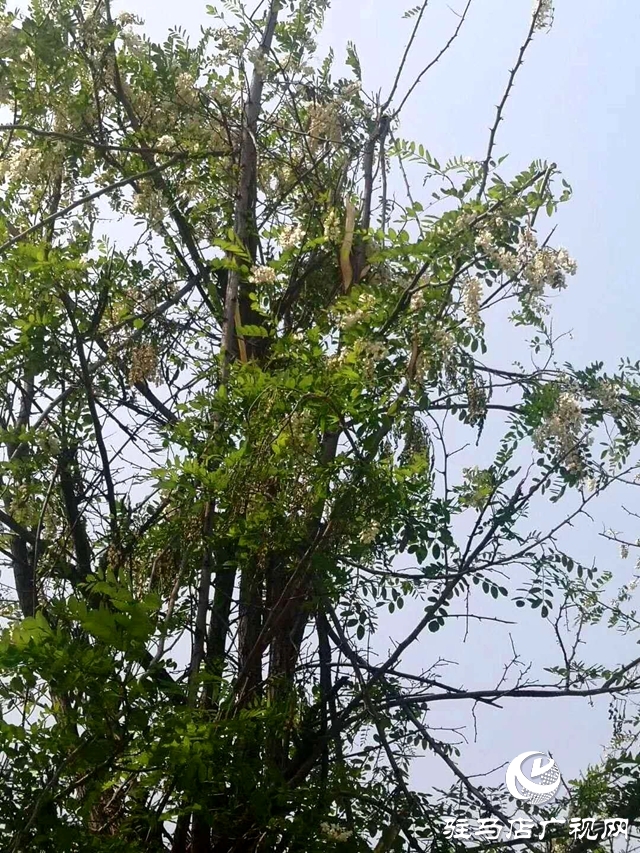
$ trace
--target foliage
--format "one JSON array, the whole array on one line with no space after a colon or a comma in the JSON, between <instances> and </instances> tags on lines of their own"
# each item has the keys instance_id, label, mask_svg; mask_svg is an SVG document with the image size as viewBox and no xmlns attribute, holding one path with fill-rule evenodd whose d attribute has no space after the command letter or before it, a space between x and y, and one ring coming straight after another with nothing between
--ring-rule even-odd
<instances>
[{"instance_id":1,"label":"foliage","mask_svg":"<svg viewBox=\"0 0 640 853\"><path fill-rule=\"evenodd\" d=\"M505 820L510 806L498 792L472 785L454 736L432 725L432 706L445 701L493 702L499 697L629 695L638 687L634 662L612 669L576 657L582 627L606 617L633 628L634 614L605 604L609 575L570 552L570 529L611 484L633 486L638 438L639 365L627 361L612 375L597 361L583 369L556 365L549 305L577 269L567 250L552 247L544 224L571 195L555 164L537 162L508 177L494 156L497 127L525 51L550 20L550 3L537 3L482 161L453 158L442 165L423 145L400 137L400 110L413 90L401 64L386 103L365 94L356 46L348 43L348 78L334 77L332 54L321 62L315 44L328 2L270 2L251 15L238 0L208 7L212 23L194 47L179 29L160 46L138 35L131 14L112 18L109 1L35 0L21 19L2 9L0 95L7 114L0 165L0 377L2 552L16 592L6 595L0 654L0 826L7 851L282 851L453 850L440 825L442 815L471 811ZM469 618L496 619L531 610L556 631L563 656L552 683L534 683L523 673L482 691L450 686L428 638L455 623L462 603ZM456 776L449 794L415 791L408 778L411 758L428 749ZM575 809L605 797L598 770L574 791ZM635 761L632 782L609 807L638 818ZM496 329L536 366L505 364ZM382 613L402 631L391 653L381 650ZM402 657L418 642L430 663L410 674ZM474 440L474 465L458 466L458 445ZM417 35L427 3L406 12Z\"/></svg>"}]
</instances>

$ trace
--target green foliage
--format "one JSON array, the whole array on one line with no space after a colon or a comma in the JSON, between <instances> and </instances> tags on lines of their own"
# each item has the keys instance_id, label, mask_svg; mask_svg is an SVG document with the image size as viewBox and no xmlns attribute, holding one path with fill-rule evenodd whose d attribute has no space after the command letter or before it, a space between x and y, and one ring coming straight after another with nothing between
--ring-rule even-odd
<instances>
[{"instance_id":1,"label":"green foliage","mask_svg":"<svg viewBox=\"0 0 640 853\"><path fill-rule=\"evenodd\" d=\"M530 611L545 625L574 621L575 631L602 620L631 631L630 592L607 604L612 573L571 554L571 525L606 487L633 483L639 432L640 364L626 360L614 374L598 361L583 369L556 363L549 304L577 269L565 249L551 247L543 224L571 194L556 165L536 161L516 174L503 173L504 158L475 161L433 153L400 135L401 73L386 114L365 94L356 46L348 42L346 62L355 79L333 79L333 54L319 58L315 43L328 3L274 2L251 13L239 0L206 7L212 22L195 45L178 29L161 45L138 36L128 13L112 18L110 4L34 0L20 20L1 9L0 101L16 113L0 159L0 407L1 549L17 593L3 605L0 647L0 834L17 851L343 851L454 850L438 823L444 814L504 811L499 792L479 793L464 771L463 751L432 723L431 705L448 700L495 701L496 694L521 695L519 681L479 692L453 686L433 648L460 617L499 624ZM574 785L577 812L597 807L637 817L637 761L627 753ZM545 691L628 693L636 687L634 667L577 660L569 641ZM454 769L460 784L446 796L412 789L410 761L427 750ZM495 330L544 368L500 363ZM420 673L408 673L401 657L417 641L427 662ZM391 622L400 633L388 654L383 638ZM419 25L424 5L404 14Z\"/></svg>"}]
</instances>

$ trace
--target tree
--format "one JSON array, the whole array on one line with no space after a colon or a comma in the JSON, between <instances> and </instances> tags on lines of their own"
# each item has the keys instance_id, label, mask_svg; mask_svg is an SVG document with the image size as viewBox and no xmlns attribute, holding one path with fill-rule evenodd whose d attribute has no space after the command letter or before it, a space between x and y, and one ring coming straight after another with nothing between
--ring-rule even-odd
<instances>
[{"instance_id":1,"label":"tree","mask_svg":"<svg viewBox=\"0 0 640 853\"><path fill-rule=\"evenodd\" d=\"M539 162L506 177L495 154L497 131L525 53L553 16L549 0L539 0L493 123L485 159L439 161L422 146L400 136L400 112L424 75L455 42L472 3L462 8L450 40L416 80L406 80L404 56L383 100L364 93L356 47L348 47L349 79L332 77L332 57L315 58L327 0L262 3L252 15L238 0L226 1L194 48L180 30L159 46L137 35L131 14L112 15L109 1L35 0L21 20L2 9L2 102L13 114L3 128L0 246L2 550L16 592L5 600L0 659L2 716L0 824L7 851L192 851L453 850L464 843L443 833L443 816L476 813L506 821L510 806L501 793L475 786L454 743L429 723L435 703L562 696L627 695L639 686L635 660L611 669L577 658L578 638L586 621L609 616L602 595L609 577L570 555L565 535L610 484L633 483L638 436L639 365L627 361L611 376L598 361L583 369L556 366L548 303L577 268L566 250L552 246L544 223L571 194L554 164ZM402 663L408 649L455 623L459 601L470 619L500 619L505 607L532 608L555 629L564 658L549 682L522 672L498 686L474 691L450 684L436 659L412 673ZM448 796L414 790L407 775L411 757L422 749L437 755L458 780ZM491 325L531 338L535 370L495 363L488 341ZM392 652L382 656L375 632L384 609L403 631ZM457 448L471 439L488 463L459 470ZM425 16L425 2L410 11L410 50ZM620 601L612 616L631 620Z\"/></svg>"}]
</instances>

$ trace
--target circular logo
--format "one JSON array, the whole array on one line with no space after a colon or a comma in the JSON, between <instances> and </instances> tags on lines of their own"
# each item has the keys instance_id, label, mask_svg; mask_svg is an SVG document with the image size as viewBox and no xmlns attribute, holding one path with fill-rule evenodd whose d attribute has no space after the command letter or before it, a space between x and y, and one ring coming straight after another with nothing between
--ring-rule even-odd
<instances>
[{"instance_id":1,"label":"circular logo","mask_svg":"<svg viewBox=\"0 0 640 853\"><path fill-rule=\"evenodd\" d=\"M528 751L519 755L510 762L506 772L506 785L511 795L516 799L527 801L534 805L541 805L551 800L557 792L561 781L560 771L554 760L544 753L537 751ZM534 758L528 776L523 769L523 765L529 758Z\"/></svg>"}]
</instances>

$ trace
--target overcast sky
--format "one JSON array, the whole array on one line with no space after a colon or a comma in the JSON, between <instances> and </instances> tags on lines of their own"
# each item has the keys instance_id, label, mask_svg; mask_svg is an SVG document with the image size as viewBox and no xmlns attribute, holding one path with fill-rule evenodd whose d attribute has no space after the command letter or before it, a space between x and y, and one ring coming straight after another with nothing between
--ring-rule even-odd
<instances>
[{"instance_id":1,"label":"overcast sky","mask_svg":"<svg viewBox=\"0 0 640 853\"><path fill-rule=\"evenodd\" d=\"M560 211L554 244L566 245L579 264L578 274L555 304L556 330L573 330L563 343L562 356L578 365L601 358L614 367L620 357L640 358L637 329L639 300L633 254L640 217L640 171L636 166L640 104L637 46L640 42L640 5L637 0L557 0L555 23L550 34L539 34L519 77L498 138L497 154L509 153L508 168L517 172L537 157L556 161L574 188L574 199ZM475 0L467 25L454 49L430 74L406 106L401 136L418 141L440 160L456 155L481 158L486 150L488 129L529 22L531 0ZM566 779L596 760L609 735L606 701L591 707L581 700L505 704L503 711L483 708L478 711L478 742L465 756L465 769L480 774L526 750L541 749L553 752ZM415 0L334 0L320 45L333 47L339 60L349 39L357 44L363 68L365 89L386 91L412 24L401 15ZM470 642L462 646L463 629L446 631L437 643L432 636L412 652L412 664L426 666L440 655L459 661L457 681L493 687L510 655L509 628L496 626L495 630L474 630ZM179 25L197 37L200 24L211 23L200 0L127 0L116 6L143 16L146 33L155 40L163 40L169 27ZM407 70L406 81L438 50L457 22L453 10L461 11L463 0L431 0L428 16ZM551 653L541 620L527 618L514 636L523 658L536 655L540 666ZM597 634L601 658L633 657L635 639ZM625 582L631 577L633 560L622 564L614 547L599 543L593 534L594 553ZM427 756L416 767L416 783L425 788L446 778ZM447 707L447 723L470 722L469 709ZM620 513L617 505L604 504L601 515L609 523ZM445 716L439 708L436 718L444 724Z\"/></svg>"}]
</instances>

